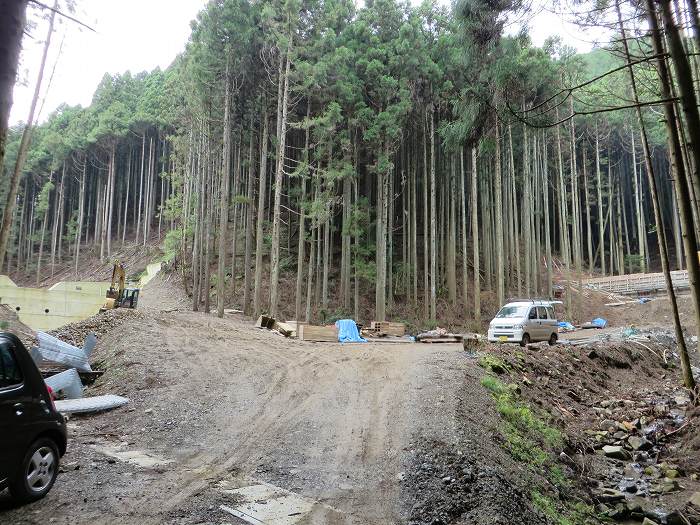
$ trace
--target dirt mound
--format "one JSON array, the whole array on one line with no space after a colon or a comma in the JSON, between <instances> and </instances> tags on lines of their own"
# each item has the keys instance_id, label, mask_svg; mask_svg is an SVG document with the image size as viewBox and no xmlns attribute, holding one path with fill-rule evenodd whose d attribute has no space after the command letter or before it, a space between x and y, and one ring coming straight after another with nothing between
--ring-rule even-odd
<instances>
[{"instance_id":1,"label":"dirt mound","mask_svg":"<svg viewBox=\"0 0 700 525\"><path fill-rule=\"evenodd\" d=\"M522 480L513 481L498 465L488 462L466 443L461 447L440 442L422 442L415 452L408 476L403 482L405 489L404 497L410 503L407 523L412 525L462 523L477 525L524 525L547 524L547 519L534 509L530 500L521 486Z\"/></svg>"},{"instance_id":2,"label":"dirt mound","mask_svg":"<svg viewBox=\"0 0 700 525\"><path fill-rule=\"evenodd\" d=\"M143 318L144 314L137 309L118 308L100 313L81 321L69 324L51 331L49 333L65 342L72 344L79 347L83 346L85 339L89 333L94 333L97 337L98 349L100 345L100 341L104 336L121 327L132 322L136 319ZM128 336L125 342L128 345ZM129 332L124 331L125 334Z\"/></svg>"},{"instance_id":3,"label":"dirt mound","mask_svg":"<svg viewBox=\"0 0 700 525\"><path fill-rule=\"evenodd\" d=\"M6 305L0 305L0 330L11 332L18 336L23 343L28 349L35 344L36 338L34 331L20 321L16 312Z\"/></svg>"}]
</instances>

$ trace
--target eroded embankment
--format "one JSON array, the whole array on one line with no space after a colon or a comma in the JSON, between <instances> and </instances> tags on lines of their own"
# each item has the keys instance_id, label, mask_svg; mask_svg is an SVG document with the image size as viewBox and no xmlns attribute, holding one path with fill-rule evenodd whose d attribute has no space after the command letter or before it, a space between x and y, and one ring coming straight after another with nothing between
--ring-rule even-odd
<instances>
[{"instance_id":1,"label":"eroded embankment","mask_svg":"<svg viewBox=\"0 0 700 525\"><path fill-rule=\"evenodd\" d=\"M646 518L655 523L699 523L700 508L690 502L698 497L700 465L699 412L691 405L689 393L681 387L678 359L673 338L655 331L625 341L593 343L579 346L554 346L540 345L527 349L489 347L479 361L493 376L485 385L493 392L504 420L502 431L504 447L513 455L522 454L523 443L512 435L513 423L518 417L503 399L520 399L542 415L548 426L561 432L562 453L559 467L562 479L553 470L548 477L553 489L547 497L561 515L572 497L593 506L593 515L603 519L641 521ZM538 463L537 453L523 457L537 471Z\"/></svg>"}]
</instances>

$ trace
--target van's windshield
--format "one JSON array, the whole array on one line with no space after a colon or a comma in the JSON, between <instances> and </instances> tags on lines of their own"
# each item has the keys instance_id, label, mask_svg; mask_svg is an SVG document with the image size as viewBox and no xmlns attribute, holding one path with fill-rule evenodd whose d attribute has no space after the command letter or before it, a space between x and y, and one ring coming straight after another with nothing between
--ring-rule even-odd
<instances>
[{"instance_id":1,"label":"van's windshield","mask_svg":"<svg viewBox=\"0 0 700 525\"><path fill-rule=\"evenodd\" d=\"M521 305L517 306L503 306L497 314L495 318L523 318L527 314L529 307L528 305Z\"/></svg>"}]
</instances>

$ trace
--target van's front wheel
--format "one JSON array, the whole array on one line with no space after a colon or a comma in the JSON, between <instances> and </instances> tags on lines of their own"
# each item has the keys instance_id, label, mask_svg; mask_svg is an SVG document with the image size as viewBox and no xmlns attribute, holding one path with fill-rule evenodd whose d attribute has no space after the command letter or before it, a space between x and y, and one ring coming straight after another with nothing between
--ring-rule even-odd
<instances>
[{"instance_id":1,"label":"van's front wheel","mask_svg":"<svg viewBox=\"0 0 700 525\"><path fill-rule=\"evenodd\" d=\"M521 347L525 347L531 342L529 334L525 333L526 334L523 334L520 344Z\"/></svg>"},{"instance_id":2,"label":"van's front wheel","mask_svg":"<svg viewBox=\"0 0 700 525\"><path fill-rule=\"evenodd\" d=\"M556 345L557 341L557 334L553 333L552 333L549 339L549 345L552 346Z\"/></svg>"}]
</instances>

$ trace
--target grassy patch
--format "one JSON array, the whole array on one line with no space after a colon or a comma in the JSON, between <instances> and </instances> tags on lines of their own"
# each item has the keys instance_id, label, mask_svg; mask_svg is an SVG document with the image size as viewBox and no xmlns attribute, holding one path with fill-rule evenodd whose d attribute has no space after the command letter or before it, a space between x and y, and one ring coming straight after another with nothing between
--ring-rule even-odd
<instances>
[{"instance_id":1,"label":"grassy patch","mask_svg":"<svg viewBox=\"0 0 700 525\"><path fill-rule=\"evenodd\" d=\"M548 417L537 413L520 398L518 385L506 384L493 375L486 375L481 380L482 386L488 390L494 398L497 410L503 421L501 432L504 439L504 447L515 460L527 465L532 471L544 475L558 491L569 491L570 483L555 456L564 444L563 436L559 430L550 426ZM593 508L580 503L563 501L559 497L555 500L546 495L544 490L532 490L530 495L533 505L557 525L584 525L590 523L599 523L594 518ZM488 370L492 370L492 364L499 366L498 361L493 361L491 356L486 356L481 359L479 365Z\"/></svg>"},{"instance_id":2,"label":"grassy patch","mask_svg":"<svg viewBox=\"0 0 700 525\"><path fill-rule=\"evenodd\" d=\"M508 364L502 359L496 356L489 354L484 354L479 358L478 363L481 367L488 371L494 372L499 375L507 373L510 373L510 368Z\"/></svg>"},{"instance_id":3,"label":"grassy patch","mask_svg":"<svg viewBox=\"0 0 700 525\"><path fill-rule=\"evenodd\" d=\"M569 505L567 511L567 515L562 515L553 500L537 490L533 490L530 495L533 505L538 509L557 525L585 525L599 522L592 507L579 502Z\"/></svg>"},{"instance_id":4,"label":"grassy patch","mask_svg":"<svg viewBox=\"0 0 700 525\"><path fill-rule=\"evenodd\" d=\"M548 448L554 448L561 447L563 443L562 435L556 428L552 427L541 417L533 412L531 408L519 400L517 384L506 385L494 376L487 375L482 378L481 383L495 398L497 410L503 419L513 427L513 431L520 433L522 437L539 443ZM510 435L513 432L505 432Z\"/></svg>"}]
</instances>

